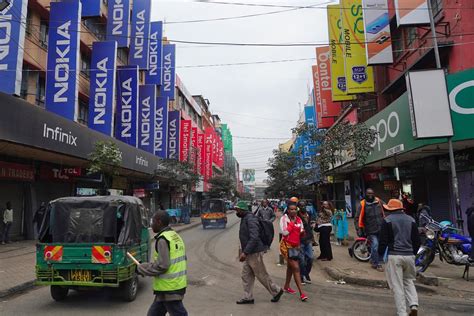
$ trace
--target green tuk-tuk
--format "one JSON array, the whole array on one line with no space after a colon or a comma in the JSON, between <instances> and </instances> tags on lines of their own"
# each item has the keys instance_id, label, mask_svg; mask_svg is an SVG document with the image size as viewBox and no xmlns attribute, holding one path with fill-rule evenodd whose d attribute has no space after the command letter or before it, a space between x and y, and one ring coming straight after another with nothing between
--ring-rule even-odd
<instances>
[{"instance_id":1,"label":"green tuk-tuk","mask_svg":"<svg viewBox=\"0 0 474 316\"><path fill-rule=\"evenodd\" d=\"M127 251L142 263L148 261L150 239L148 230L149 222L149 217L142 203L138 198L126 196L99 196L95 197L65 197L50 202L44 217L39 236L39 242L36 248L36 285L51 285L51 297L57 301L64 300L68 293L69 289L88 289L104 287L119 288L123 299L127 301L132 301L136 298L138 285L138 278L135 265L127 256Z\"/></svg>"}]
</instances>

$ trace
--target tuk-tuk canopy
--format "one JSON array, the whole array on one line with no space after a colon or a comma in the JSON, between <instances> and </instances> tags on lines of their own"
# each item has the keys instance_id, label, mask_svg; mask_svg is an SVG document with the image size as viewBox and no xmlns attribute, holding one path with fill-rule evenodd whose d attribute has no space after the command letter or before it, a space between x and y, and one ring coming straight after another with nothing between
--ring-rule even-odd
<instances>
[{"instance_id":1,"label":"tuk-tuk canopy","mask_svg":"<svg viewBox=\"0 0 474 316\"><path fill-rule=\"evenodd\" d=\"M202 203L202 207L201 212L204 213L225 213L226 211L226 205L225 200L221 199L207 199L209 200L204 200Z\"/></svg>"},{"instance_id":2,"label":"tuk-tuk canopy","mask_svg":"<svg viewBox=\"0 0 474 316\"><path fill-rule=\"evenodd\" d=\"M84 243L99 242L120 244L129 244L140 242L141 238L141 229L148 226L148 218L141 200L137 198L129 196L98 196L94 197L67 197L58 199L50 202L47 209L40 231L40 242L65 243Z\"/></svg>"}]
</instances>

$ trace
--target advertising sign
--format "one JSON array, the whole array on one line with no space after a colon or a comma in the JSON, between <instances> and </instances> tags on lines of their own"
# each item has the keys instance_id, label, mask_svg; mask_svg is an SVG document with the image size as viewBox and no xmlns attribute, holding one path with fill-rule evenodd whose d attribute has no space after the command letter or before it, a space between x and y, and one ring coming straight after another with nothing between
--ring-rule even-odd
<instances>
[{"instance_id":1,"label":"advertising sign","mask_svg":"<svg viewBox=\"0 0 474 316\"><path fill-rule=\"evenodd\" d=\"M213 134L214 130L211 128L206 128L204 138L204 157L203 161L204 169L204 190L207 191L209 190L209 181L212 177L213 173L212 164L213 166Z\"/></svg>"},{"instance_id":2,"label":"advertising sign","mask_svg":"<svg viewBox=\"0 0 474 316\"><path fill-rule=\"evenodd\" d=\"M184 162L188 162L189 160L190 151L191 137L191 120L183 120L181 121L180 132L180 151L179 160Z\"/></svg>"},{"instance_id":3,"label":"advertising sign","mask_svg":"<svg viewBox=\"0 0 474 316\"><path fill-rule=\"evenodd\" d=\"M81 176L82 172L81 168L74 168L76 167L66 168L56 167L45 165L40 165L40 179L45 180L61 181L70 182L76 178Z\"/></svg>"},{"instance_id":4,"label":"advertising sign","mask_svg":"<svg viewBox=\"0 0 474 316\"><path fill-rule=\"evenodd\" d=\"M205 167L204 166L205 153L204 148L204 138L205 138L203 133L198 133L197 138L197 163L198 171L199 175L203 176L204 174Z\"/></svg>"},{"instance_id":5,"label":"advertising sign","mask_svg":"<svg viewBox=\"0 0 474 316\"><path fill-rule=\"evenodd\" d=\"M115 100L116 75L115 71L117 66L117 44L114 40L109 42L94 42L92 48L92 52L90 76L90 91L89 104L88 127L109 136L113 135L114 118L113 116Z\"/></svg>"},{"instance_id":6,"label":"advertising sign","mask_svg":"<svg viewBox=\"0 0 474 316\"><path fill-rule=\"evenodd\" d=\"M366 49L366 56L368 65L387 64L393 64L392 43L390 29L390 25L387 0L363 0L363 14Z\"/></svg>"},{"instance_id":7,"label":"advertising sign","mask_svg":"<svg viewBox=\"0 0 474 316\"><path fill-rule=\"evenodd\" d=\"M374 92L375 86L373 72L373 68L367 65L364 25L362 5L362 0L341 0L341 12L343 31L344 49L345 72L347 88L347 93L352 94Z\"/></svg>"},{"instance_id":8,"label":"advertising sign","mask_svg":"<svg viewBox=\"0 0 474 316\"><path fill-rule=\"evenodd\" d=\"M351 192L350 180L344 180L344 189L345 203L346 205L345 209L347 217L352 217L353 215L352 207Z\"/></svg>"},{"instance_id":9,"label":"advertising sign","mask_svg":"<svg viewBox=\"0 0 474 316\"><path fill-rule=\"evenodd\" d=\"M134 147L137 147L137 130L138 96L139 91L138 87L139 75L137 66L120 66L117 70L117 97L116 122L117 120L116 129L116 138Z\"/></svg>"},{"instance_id":10,"label":"advertising sign","mask_svg":"<svg viewBox=\"0 0 474 316\"><path fill-rule=\"evenodd\" d=\"M318 68L317 64L312 66L313 77L314 91L313 89L314 96L315 106L317 121L317 127L321 129L330 127L335 123L335 118L329 117L323 118L322 113L323 113L322 106L323 102L319 80Z\"/></svg>"},{"instance_id":11,"label":"advertising sign","mask_svg":"<svg viewBox=\"0 0 474 316\"><path fill-rule=\"evenodd\" d=\"M150 29L149 57L148 69L145 73L145 83L149 84L162 85L162 67L163 49L162 42L163 30L163 26L161 20L156 22L151 22Z\"/></svg>"},{"instance_id":12,"label":"advertising sign","mask_svg":"<svg viewBox=\"0 0 474 316\"><path fill-rule=\"evenodd\" d=\"M342 109L342 104L339 102L333 102L332 99L331 72L331 59L329 46L315 48L316 50L318 73L320 94L321 110L322 111L321 115L323 118L332 117L338 117Z\"/></svg>"},{"instance_id":13,"label":"advertising sign","mask_svg":"<svg viewBox=\"0 0 474 316\"><path fill-rule=\"evenodd\" d=\"M167 147L168 125L168 102L167 98L163 97L157 97L156 101L155 120L154 122L155 126L154 130L155 134L155 138L154 153L155 155L164 159L167 158Z\"/></svg>"},{"instance_id":14,"label":"advertising sign","mask_svg":"<svg viewBox=\"0 0 474 316\"><path fill-rule=\"evenodd\" d=\"M191 131L191 161L194 167L194 172L196 173L198 172L197 157L197 146L198 148L197 141L197 128L195 127L193 127Z\"/></svg>"},{"instance_id":15,"label":"advertising sign","mask_svg":"<svg viewBox=\"0 0 474 316\"><path fill-rule=\"evenodd\" d=\"M167 154L169 159L174 159L179 160L179 153L180 145L179 147L180 138L179 134L180 130L180 111L170 111L168 117L168 143Z\"/></svg>"},{"instance_id":16,"label":"advertising sign","mask_svg":"<svg viewBox=\"0 0 474 316\"><path fill-rule=\"evenodd\" d=\"M35 170L33 166L21 164L5 162L0 161L0 179L7 179L25 181L34 181L35 177Z\"/></svg>"},{"instance_id":17,"label":"advertising sign","mask_svg":"<svg viewBox=\"0 0 474 316\"><path fill-rule=\"evenodd\" d=\"M347 93L345 71L344 65L343 48L342 26L340 5L327 5L328 23L331 63L330 72L331 76L332 96L332 101L341 101L352 100L354 96L348 96Z\"/></svg>"},{"instance_id":18,"label":"advertising sign","mask_svg":"<svg viewBox=\"0 0 474 316\"><path fill-rule=\"evenodd\" d=\"M309 135L303 135L302 140L303 141L302 156L303 167L307 170L314 169L313 158L316 154L316 144L310 139ZM304 107L305 123L311 128L316 125L315 108L311 105Z\"/></svg>"},{"instance_id":19,"label":"advertising sign","mask_svg":"<svg viewBox=\"0 0 474 316\"><path fill-rule=\"evenodd\" d=\"M19 96L21 92L21 86L23 62L25 31L28 0L10 0L9 5L5 2L6 6L0 7L0 91L11 95L15 95Z\"/></svg>"},{"instance_id":20,"label":"advertising sign","mask_svg":"<svg viewBox=\"0 0 474 316\"><path fill-rule=\"evenodd\" d=\"M154 147L155 143L154 139L155 135L154 130L155 124L154 124L156 101L156 86L152 85L140 85L139 88L139 97L138 120L138 145L137 147L151 153L154 153Z\"/></svg>"},{"instance_id":21,"label":"advertising sign","mask_svg":"<svg viewBox=\"0 0 474 316\"><path fill-rule=\"evenodd\" d=\"M251 185L255 184L255 169L242 169L242 172L244 185Z\"/></svg>"},{"instance_id":22,"label":"advertising sign","mask_svg":"<svg viewBox=\"0 0 474 316\"><path fill-rule=\"evenodd\" d=\"M398 26L405 25L430 24L430 19L428 9L428 5L427 0L395 0L395 6L397 21Z\"/></svg>"},{"instance_id":23,"label":"advertising sign","mask_svg":"<svg viewBox=\"0 0 474 316\"><path fill-rule=\"evenodd\" d=\"M52 2L50 9L50 16L46 81L46 87L45 104L47 110L70 120L77 120L78 109L79 57L79 52L81 24L81 1L73 1L71 2Z\"/></svg>"},{"instance_id":24,"label":"advertising sign","mask_svg":"<svg viewBox=\"0 0 474 316\"><path fill-rule=\"evenodd\" d=\"M130 39L129 35L130 19L130 0L109 0L108 5L107 36L106 34L107 41L116 41L119 47L129 47Z\"/></svg>"},{"instance_id":25,"label":"advertising sign","mask_svg":"<svg viewBox=\"0 0 474 316\"><path fill-rule=\"evenodd\" d=\"M102 0L81 0L82 6L82 17L89 17L100 16L101 14L101 4Z\"/></svg>"},{"instance_id":26,"label":"advertising sign","mask_svg":"<svg viewBox=\"0 0 474 316\"><path fill-rule=\"evenodd\" d=\"M162 80L162 84L160 88L160 95L169 98L169 100L175 100L175 92L176 72L175 74L176 66L176 46L173 44L168 44L163 46L163 59L162 63L163 67Z\"/></svg>"},{"instance_id":27,"label":"advertising sign","mask_svg":"<svg viewBox=\"0 0 474 316\"><path fill-rule=\"evenodd\" d=\"M133 5L131 21L131 33L130 37L131 39L129 57L129 65L138 65L140 69L148 69L148 60L150 32L150 22L151 0L134 0Z\"/></svg>"}]
</instances>

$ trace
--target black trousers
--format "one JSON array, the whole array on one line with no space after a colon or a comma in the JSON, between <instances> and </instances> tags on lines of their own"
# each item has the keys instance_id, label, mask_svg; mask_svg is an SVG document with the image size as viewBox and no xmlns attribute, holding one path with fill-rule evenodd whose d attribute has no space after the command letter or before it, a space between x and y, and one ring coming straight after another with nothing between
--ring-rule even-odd
<instances>
[{"instance_id":1,"label":"black trousers","mask_svg":"<svg viewBox=\"0 0 474 316\"><path fill-rule=\"evenodd\" d=\"M150 307L148 311L147 316L165 316L167 312L168 312L170 316L187 316L188 314L182 302L183 301L165 301L157 302L159 301L154 301L152 305Z\"/></svg>"},{"instance_id":2,"label":"black trousers","mask_svg":"<svg viewBox=\"0 0 474 316\"><path fill-rule=\"evenodd\" d=\"M319 239L319 244L321 253L318 259L326 259L331 260L333 259L332 250L330 242L330 237L332 229L332 226L322 226L318 228L319 234L320 232Z\"/></svg>"}]
</instances>

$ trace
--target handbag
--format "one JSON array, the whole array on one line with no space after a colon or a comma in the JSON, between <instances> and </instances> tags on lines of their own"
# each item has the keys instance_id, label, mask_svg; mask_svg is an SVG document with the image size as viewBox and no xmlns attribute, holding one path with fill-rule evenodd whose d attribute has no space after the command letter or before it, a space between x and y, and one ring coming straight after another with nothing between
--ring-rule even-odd
<instances>
[{"instance_id":1,"label":"handbag","mask_svg":"<svg viewBox=\"0 0 474 316\"><path fill-rule=\"evenodd\" d=\"M282 239L281 238L280 245L280 254L285 258L289 257L288 256L288 246L284 240Z\"/></svg>"}]
</instances>

